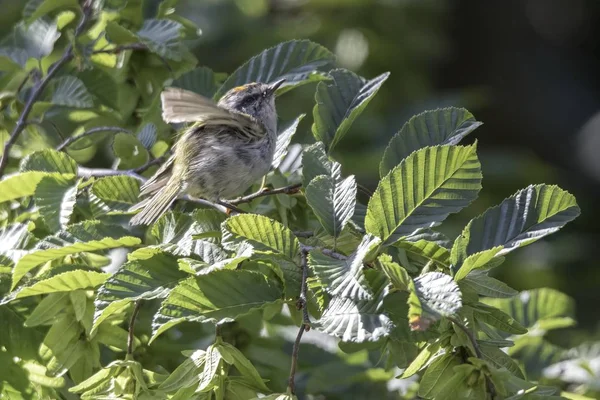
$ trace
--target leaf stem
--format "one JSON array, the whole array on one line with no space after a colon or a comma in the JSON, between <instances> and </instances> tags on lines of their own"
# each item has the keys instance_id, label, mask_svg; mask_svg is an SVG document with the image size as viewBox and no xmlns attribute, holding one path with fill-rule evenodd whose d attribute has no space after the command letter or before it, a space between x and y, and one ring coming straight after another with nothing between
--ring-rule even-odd
<instances>
[{"instance_id":1,"label":"leaf stem","mask_svg":"<svg viewBox=\"0 0 600 400\"><path fill-rule=\"evenodd\" d=\"M226 201L228 204L235 205L251 202L253 200L257 198L271 195L284 194L296 194L303 185L300 183L295 184L284 187L268 190L270 189L263 189L249 195L245 196L235 199Z\"/></svg>"},{"instance_id":2,"label":"leaf stem","mask_svg":"<svg viewBox=\"0 0 600 400\"><path fill-rule=\"evenodd\" d=\"M136 319L142 304L142 300L136 300L133 311L130 319L128 331L127 351L127 355L132 355L133 351L134 343L134 331Z\"/></svg>"},{"instance_id":3,"label":"leaf stem","mask_svg":"<svg viewBox=\"0 0 600 400\"><path fill-rule=\"evenodd\" d=\"M459 327L467 336L472 345L476 355L476 357L483 360L483 356L480 348L476 338L472 332L461 322L457 319L452 317L447 317L447 319L455 325ZM488 393L490 394L493 400L496 396L496 391L493 383L489 377L484 374Z\"/></svg>"},{"instance_id":4,"label":"leaf stem","mask_svg":"<svg viewBox=\"0 0 600 400\"><path fill-rule=\"evenodd\" d=\"M98 127L94 127L78 135L73 136L69 137L56 147L56 150L61 151L73 143L84 137L86 137L99 132L104 132L108 131L117 132L121 132L130 134L134 134L129 130L124 128L113 126L102 126Z\"/></svg>"}]
</instances>

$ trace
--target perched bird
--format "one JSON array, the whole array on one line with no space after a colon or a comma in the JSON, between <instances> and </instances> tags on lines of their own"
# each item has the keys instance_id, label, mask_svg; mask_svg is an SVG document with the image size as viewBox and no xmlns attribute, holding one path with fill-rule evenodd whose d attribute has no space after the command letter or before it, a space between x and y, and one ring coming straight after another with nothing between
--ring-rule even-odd
<instances>
[{"instance_id":1,"label":"perched bird","mask_svg":"<svg viewBox=\"0 0 600 400\"><path fill-rule=\"evenodd\" d=\"M211 100L192 92L176 88L166 88L161 95L163 120L170 123L192 123L174 144L172 156L162 166L141 188L140 196L148 197L133 208L142 210L130 220L130 225L150 225L166 212L177 197L184 194L213 201L236 197L269 171L273 158L277 137L277 115L275 105L275 92L285 80L279 80L271 84L252 83L231 89L216 104Z\"/></svg>"}]
</instances>

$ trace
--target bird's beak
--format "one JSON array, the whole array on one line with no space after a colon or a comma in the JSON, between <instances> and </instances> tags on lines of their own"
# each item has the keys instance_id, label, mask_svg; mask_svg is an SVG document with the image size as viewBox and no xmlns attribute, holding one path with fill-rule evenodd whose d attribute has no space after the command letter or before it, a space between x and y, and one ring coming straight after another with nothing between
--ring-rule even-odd
<instances>
[{"instance_id":1,"label":"bird's beak","mask_svg":"<svg viewBox=\"0 0 600 400\"><path fill-rule=\"evenodd\" d=\"M269 92L272 94L274 94L279 87L287 80L285 79L281 79L277 81L276 81L269 86Z\"/></svg>"}]
</instances>

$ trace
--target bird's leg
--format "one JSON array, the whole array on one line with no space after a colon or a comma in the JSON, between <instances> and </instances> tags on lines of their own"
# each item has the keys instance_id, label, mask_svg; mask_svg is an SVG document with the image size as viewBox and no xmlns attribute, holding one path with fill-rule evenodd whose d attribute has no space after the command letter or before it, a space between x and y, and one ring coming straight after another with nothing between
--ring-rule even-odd
<instances>
[{"instance_id":1,"label":"bird's leg","mask_svg":"<svg viewBox=\"0 0 600 400\"><path fill-rule=\"evenodd\" d=\"M232 212L237 212L235 213L242 214L246 212L238 208L234 205L222 200L218 200L217 203L223 206L227 209L226 212L227 215L231 215Z\"/></svg>"}]
</instances>

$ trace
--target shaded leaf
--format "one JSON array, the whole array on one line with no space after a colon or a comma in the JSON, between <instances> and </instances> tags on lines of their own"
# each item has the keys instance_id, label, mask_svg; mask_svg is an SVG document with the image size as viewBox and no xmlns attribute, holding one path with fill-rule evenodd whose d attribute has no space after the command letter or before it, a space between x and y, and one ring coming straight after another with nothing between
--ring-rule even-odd
<instances>
[{"instance_id":1,"label":"shaded leaf","mask_svg":"<svg viewBox=\"0 0 600 400\"><path fill-rule=\"evenodd\" d=\"M183 53L185 49L182 42L182 36L181 32L183 27L179 22L167 19L146 19L137 34L140 39L151 51L156 53L163 57L177 61L181 61Z\"/></svg>"},{"instance_id":2,"label":"shaded leaf","mask_svg":"<svg viewBox=\"0 0 600 400\"><path fill-rule=\"evenodd\" d=\"M58 231L66 226L70 220L76 204L77 187L73 179L68 179L58 176L46 176L38 184L35 191L35 201L39 209L40 214L51 231Z\"/></svg>"},{"instance_id":3,"label":"shaded leaf","mask_svg":"<svg viewBox=\"0 0 600 400\"><path fill-rule=\"evenodd\" d=\"M92 209L96 215L113 212L127 212L131 207L139 202L139 190L140 184L138 180L132 177L121 175L123 176L112 176L99 178L93 184L90 191L98 201L92 203Z\"/></svg>"},{"instance_id":4,"label":"shaded leaf","mask_svg":"<svg viewBox=\"0 0 600 400\"><path fill-rule=\"evenodd\" d=\"M301 114L295 119L281 128L278 134L276 146L272 164L272 168L277 169L287 154L290 143L292 138L296 131L299 124L305 116L307 114Z\"/></svg>"},{"instance_id":5,"label":"shaded leaf","mask_svg":"<svg viewBox=\"0 0 600 400\"><path fill-rule=\"evenodd\" d=\"M57 151L53 149L43 149L32 153L27 156L20 162L20 171L34 171L55 172L65 174L77 174L77 162L65 153Z\"/></svg>"},{"instance_id":6,"label":"shaded leaf","mask_svg":"<svg viewBox=\"0 0 600 400\"><path fill-rule=\"evenodd\" d=\"M143 125L142 129L137 133L137 138L142 144L146 149L150 150L156 142L157 138L157 130L156 126L152 123L148 123Z\"/></svg>"},{"instance_id":7,"label":"shaded leaf","mask_svg":"<svg viewBox=\"0 0 600 400\"><path fill-rule=\"evenodd\" d=\"M148 161L149 157L148 151L140 141L138 138L130 134L120 132L115 135L113 143L113 149L115 156L119 158L119 168L124 169L130 169L142 166L144 164Z\"/></svg>"},{"instance_id":8,"label":"shaded leaf","mask_svg":"<svg viewBox=\"0 0 600 400\"><path fill-rule=\"evenodd\" d=\"M198 67L196 68L181 75L181 76L174 80L171 86L180 88L197 93L208 98L212 98L216 92L218 87L216 77L214 73L210 68L204 67Z\"/></svg>"},{"instance_id":9,"label":"shaded leaf","mask_svg":"<svg viewBox=\"0 0 600 400\"><path fill-rule=\"evenodd\" d=\"M330 176L320 175L313 179L306 188L306 198L307 202L312 209L320 223L331 236L335 237L339 236L343 228L353 215L355 207L357 188L354 176L350 176L340 181Z\"/></svg>"},{"instance_id":10,"label":"shaded leaf","mask_svg":"<svg viewBox=\"0 0 600 400\"><path fill-rule=\"evenodd\" d=\"M462 364L461 360L453 354L447 353L435 359L427 368L419 384L419 389L418 393L420 397L434 399L443 387L444 385L454 374L453 368L458 365Z\"/></svg>"},{"instance_id":11,"label":"shaded leaf","mask_svg":"<svg viewBox=\"0 0 600 400\"><path fill-rule=\"evenodd\" d=\"M326 154L324 145L321 141L307 147L303 151L302 161L303 167L302 171L303 177L303 183L304 187L308 186L311 181L316 177L322 175L333 177L337 179L342 177L340 171L341 167L339 163L331 161Z\"/></svg>"},{"instance_id":12,"label":"shaded leaf","mask_svg":"<svg viewBox=\"0 0 600 400\"><path fill-rule=\"evenodd\" d=\"M51 101L54 105L76 108L89 108L93 107L93 100L91 95L81 80L73 76L62 76L52 81L53 85L53 91Z\"/></svg>"}]
</instances>

